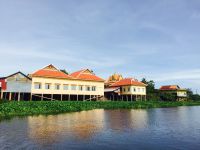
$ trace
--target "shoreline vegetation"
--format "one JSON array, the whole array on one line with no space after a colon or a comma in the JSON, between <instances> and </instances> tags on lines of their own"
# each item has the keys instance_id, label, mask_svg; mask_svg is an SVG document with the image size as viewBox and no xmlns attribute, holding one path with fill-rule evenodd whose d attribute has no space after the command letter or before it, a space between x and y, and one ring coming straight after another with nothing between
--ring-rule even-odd
<instances>
[{"instance_id":1,"label":"shoreline vegetation","mask_svg":"<svg viewBox=\"0 0 200 150\"><path fill-rule=\"evenodd\" d=\"M0 120L4 119L8 119L16 116L43 115L57 114L71 112L76 112L89 110L96 109L139 109L160 108L174 107L183 106L200 106L200 101L185 101L179 102L177 101L173 102L167 101L169 102L159 101L137 101L131 102L111 101L96 101L92 102L86 101L87 102L73 101L25 101L22 101L18 102L0 102Z\"/></svg>"}]
</instances>

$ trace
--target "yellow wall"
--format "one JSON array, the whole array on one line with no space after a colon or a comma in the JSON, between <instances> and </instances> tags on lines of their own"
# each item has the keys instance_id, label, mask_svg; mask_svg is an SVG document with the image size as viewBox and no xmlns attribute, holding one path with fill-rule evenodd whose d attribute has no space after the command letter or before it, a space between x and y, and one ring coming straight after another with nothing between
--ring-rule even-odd
<instances>
[{"instance_id":1,"label":"yellow wall","mask_svg":"<svg viewBox=\"0 0 200 150\"><path fill-rule=\"evenodd\" d=\"M146 87L144 86L122 86L121 94L124 95L131 95L129 94L134 95L146 95ZM130 88L130 91L127 90ZM133 90L136 89L136 91ZM125 87L125 92L124 90Z\"/></svg>"},{"instance_id":2,"label":"yellow wall","mask_svg":"<svg viewBox=\"0 0 200 150\"><path fill-rule=\"evenodd\" d=\"M63 94L86 95L104 95L104 82L86 81L79 80L75 80L61 79L49 78L33 77L32 79L32 83L31 92L35 94ZM84 86L96 86L96 91L86 91L86 87ZM35 89L34 85L36 85L33 83L41 83L42 86L41 89ZM45 89L45 83L50 83L51 85L50 89ZM64 90L63 87L64 84L68 84L69 85L68 90ZM55 89L55 84L60 84L60 89L58 90ZM71 90L71 85L77 85L76 90ZM83 91L80 91L78 85L83 85Z\"/></svg>"},{"instance_id":3,"label":"yellow wall","mask_svg":"<svg viewBox=\"0 0 200 150\"><path fill-rule=\"evenodd\" d=\"M187 97L187 91L177 91L177 96L180 97Z\"/></svg>"}]
</instances>

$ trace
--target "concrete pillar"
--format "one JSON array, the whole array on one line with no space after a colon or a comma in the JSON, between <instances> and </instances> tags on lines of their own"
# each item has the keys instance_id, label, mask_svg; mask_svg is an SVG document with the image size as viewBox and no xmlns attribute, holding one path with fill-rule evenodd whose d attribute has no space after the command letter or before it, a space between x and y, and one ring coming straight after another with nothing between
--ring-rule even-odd
<instances>
[{"instance_id":1,"label":"concrete pillar","mask_svg":"<svg viewBox=\"0 0 200 150\"><path fill-rule=\"evenodd\" d=\"M21 93L19 91L18 96L18 101L20 101L20 95Z\"/></svg>"},{"instance_id":2,"label":"concrete pillar","mask_svg":"<svg viewBox=\"0 0 200 150\"><path fill-rule=\"evenodd\" d=\"M126 95L126 99L128 102L128 95Z\"/></svg>"},{"instance_id":3,"label":"concrete pillar","mask_svg":"<svg viewBox=\"0 0 200 150\"><path fill-rule=\"evenodd\" d=\"M43 93L41 96L41 101L43 101Z\"/></svg>"},{"instance_id":4,"label":"concrete pillar","mask_svg":"<svg viewBox=\"0 0 200 150\"><path fill-rule=\"evenodd\" d=\"M53 94L51 94L51 102L53 99Z\"/></svg>"},{"instance_id":5,"label":"concrete pillar","mask_svg":"<svg viewBox=\"0 0 200 150\"><path fill-rule=\"evenodd\" d=\"M133 101L133 98L131 94L131 101Z\"/></svg>"},{"instance_id":6,"label":"concrete pillar","mask_svg":"<svg viewBox=\"0 0 200 150\"><path fill-rule=\"evenodd\" d=\"M32 101L32 93L30 93L30 101Z\"/></svg>"},{"instance_id":7,"label":"concrete pillar","mask_svg":"<svg viewBox=\"0 0 200 150\"><path fill-rule=\"evenodd\" d=\"M3 97L4 92L2 90L1 92L1 98L0 98L2 101Z\"/></svg>"},{"instance_id":8,"label":"concrete pillar","mask_svg":"<svg viewBox=\"0 0 200 150\"><path fill-rule=\"evenodd\" d=\"M79 97L77 93L77 95L77 102L79 99L78 100Z\"/></svg>"},{"instance_id":9,"label":"concrete pillar","mask_svg":"<svg viewBox=\"0 0 200 150\"><path fill-rule=\"evenodd\" d=\"M63 95L61 93L61 102L63 99Z\"/></svg>"},{"instance_id":10,"label":"concrete pillar","mask_svg":"<svg viewBox=\"0 0 200 150\"><path fill-rule=\"evenodd\" d=\"M70 93L68 96L68 101L70 101Z\"/></svg>"},{"instance_id":11,"label":"concrete pillar","mask_svg":"<svg viewBox=\"0 0 200 150\"><path fill-rule=\"evenodd\" d=\"M12 93L10 91L9 93L9 101L11 101L12 97Z\"/></svg>"},{"instance_id":12,"label":"concrete pillar","mask_svg":"<svg viewBox=\"0 0 200 150\"><path fill-rule=\"evenodd\" d=\"M85 95L83 95L83 101L85 101Z\"/></svg>"},{"instance_id":13,"label":"concrete pillar","mask_svg":"<svg viewBox=\"0 0 200 150\"><path fill-rule=\"evenodd\" d=\"M90 102L91 100L91 94L90 96Z\"/></svg>"}]
</instances>

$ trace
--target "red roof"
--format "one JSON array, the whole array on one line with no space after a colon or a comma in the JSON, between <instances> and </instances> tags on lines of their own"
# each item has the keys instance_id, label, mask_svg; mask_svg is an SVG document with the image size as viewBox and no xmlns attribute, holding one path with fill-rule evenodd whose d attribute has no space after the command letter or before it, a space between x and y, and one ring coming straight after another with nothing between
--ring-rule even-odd
<instances>
[{"instance_id":1,"label":"red roof","mask_svg":"<svg viewBox=\"0 0 200 150\"><path fill-rule=\"evenodd\" d=\"M41 77L56 78L67 78L67 79L71 78L70 76L64 73L56 68L52 65L49 65L44 68L39 70L32 74L32 77Z\"/></svg>"},{"instance_id":2,"label":"red roof","mask_svg":"<svg viewBox=\"0 0 200 150\"><path fill-rule=\"evenodd\" d=\"M85 70L82 70L75 72L69 75L75 78L76 79L82 80L97 81L105 81L103 79L97 76L88 69L83 69Z\"/></svg>"},{"instance_id":3,"label":"red roof","mask_svg":"<svg viewBox=\"0 0 200 150\"><path fill-rule=\"evenodd\" d=\"M181 88L177 85L166 85L168 86L163 86L159 89L162 90L177 90Z\"/></svg>"},{"instance_id":4,"label":"red roof","mask_svg":"<svg viewBox=\"0 0 200 150\"><path fill-rule=\"evenodd\" d=\"M138 80L131 78L126 78L124 79L123 79L111 85L111 87L117 87L130 85L137 86L145 86L147 85L143 83L138 81Z\"/></svg>"}]
</instances>

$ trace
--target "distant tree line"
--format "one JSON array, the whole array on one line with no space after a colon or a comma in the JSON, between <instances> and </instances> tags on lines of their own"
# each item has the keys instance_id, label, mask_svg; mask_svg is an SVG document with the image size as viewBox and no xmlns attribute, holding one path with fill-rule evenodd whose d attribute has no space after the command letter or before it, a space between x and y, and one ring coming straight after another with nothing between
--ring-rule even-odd
<instances>
[{"instance_id":1,"label":"distant tree line","mask_svg":"<svg viewBox=\"0 0 200 150\"><path fill-rule=\"evenodd\" d=\"M155 82L152 80L147 81L144 77L141 82L142 82L147 85L146 90L147 94L147 98L148 100L152 100L159 101L159 100L166 101L176 101L177 97L175 94L171 93L166 93L162 92L159 90L155 88ZM198 94L194 94L191 89L186 90L189 92L187 92L188 96L188 100L199 101L200 99L200 95Z\"/></svg>"}]
</instances>

